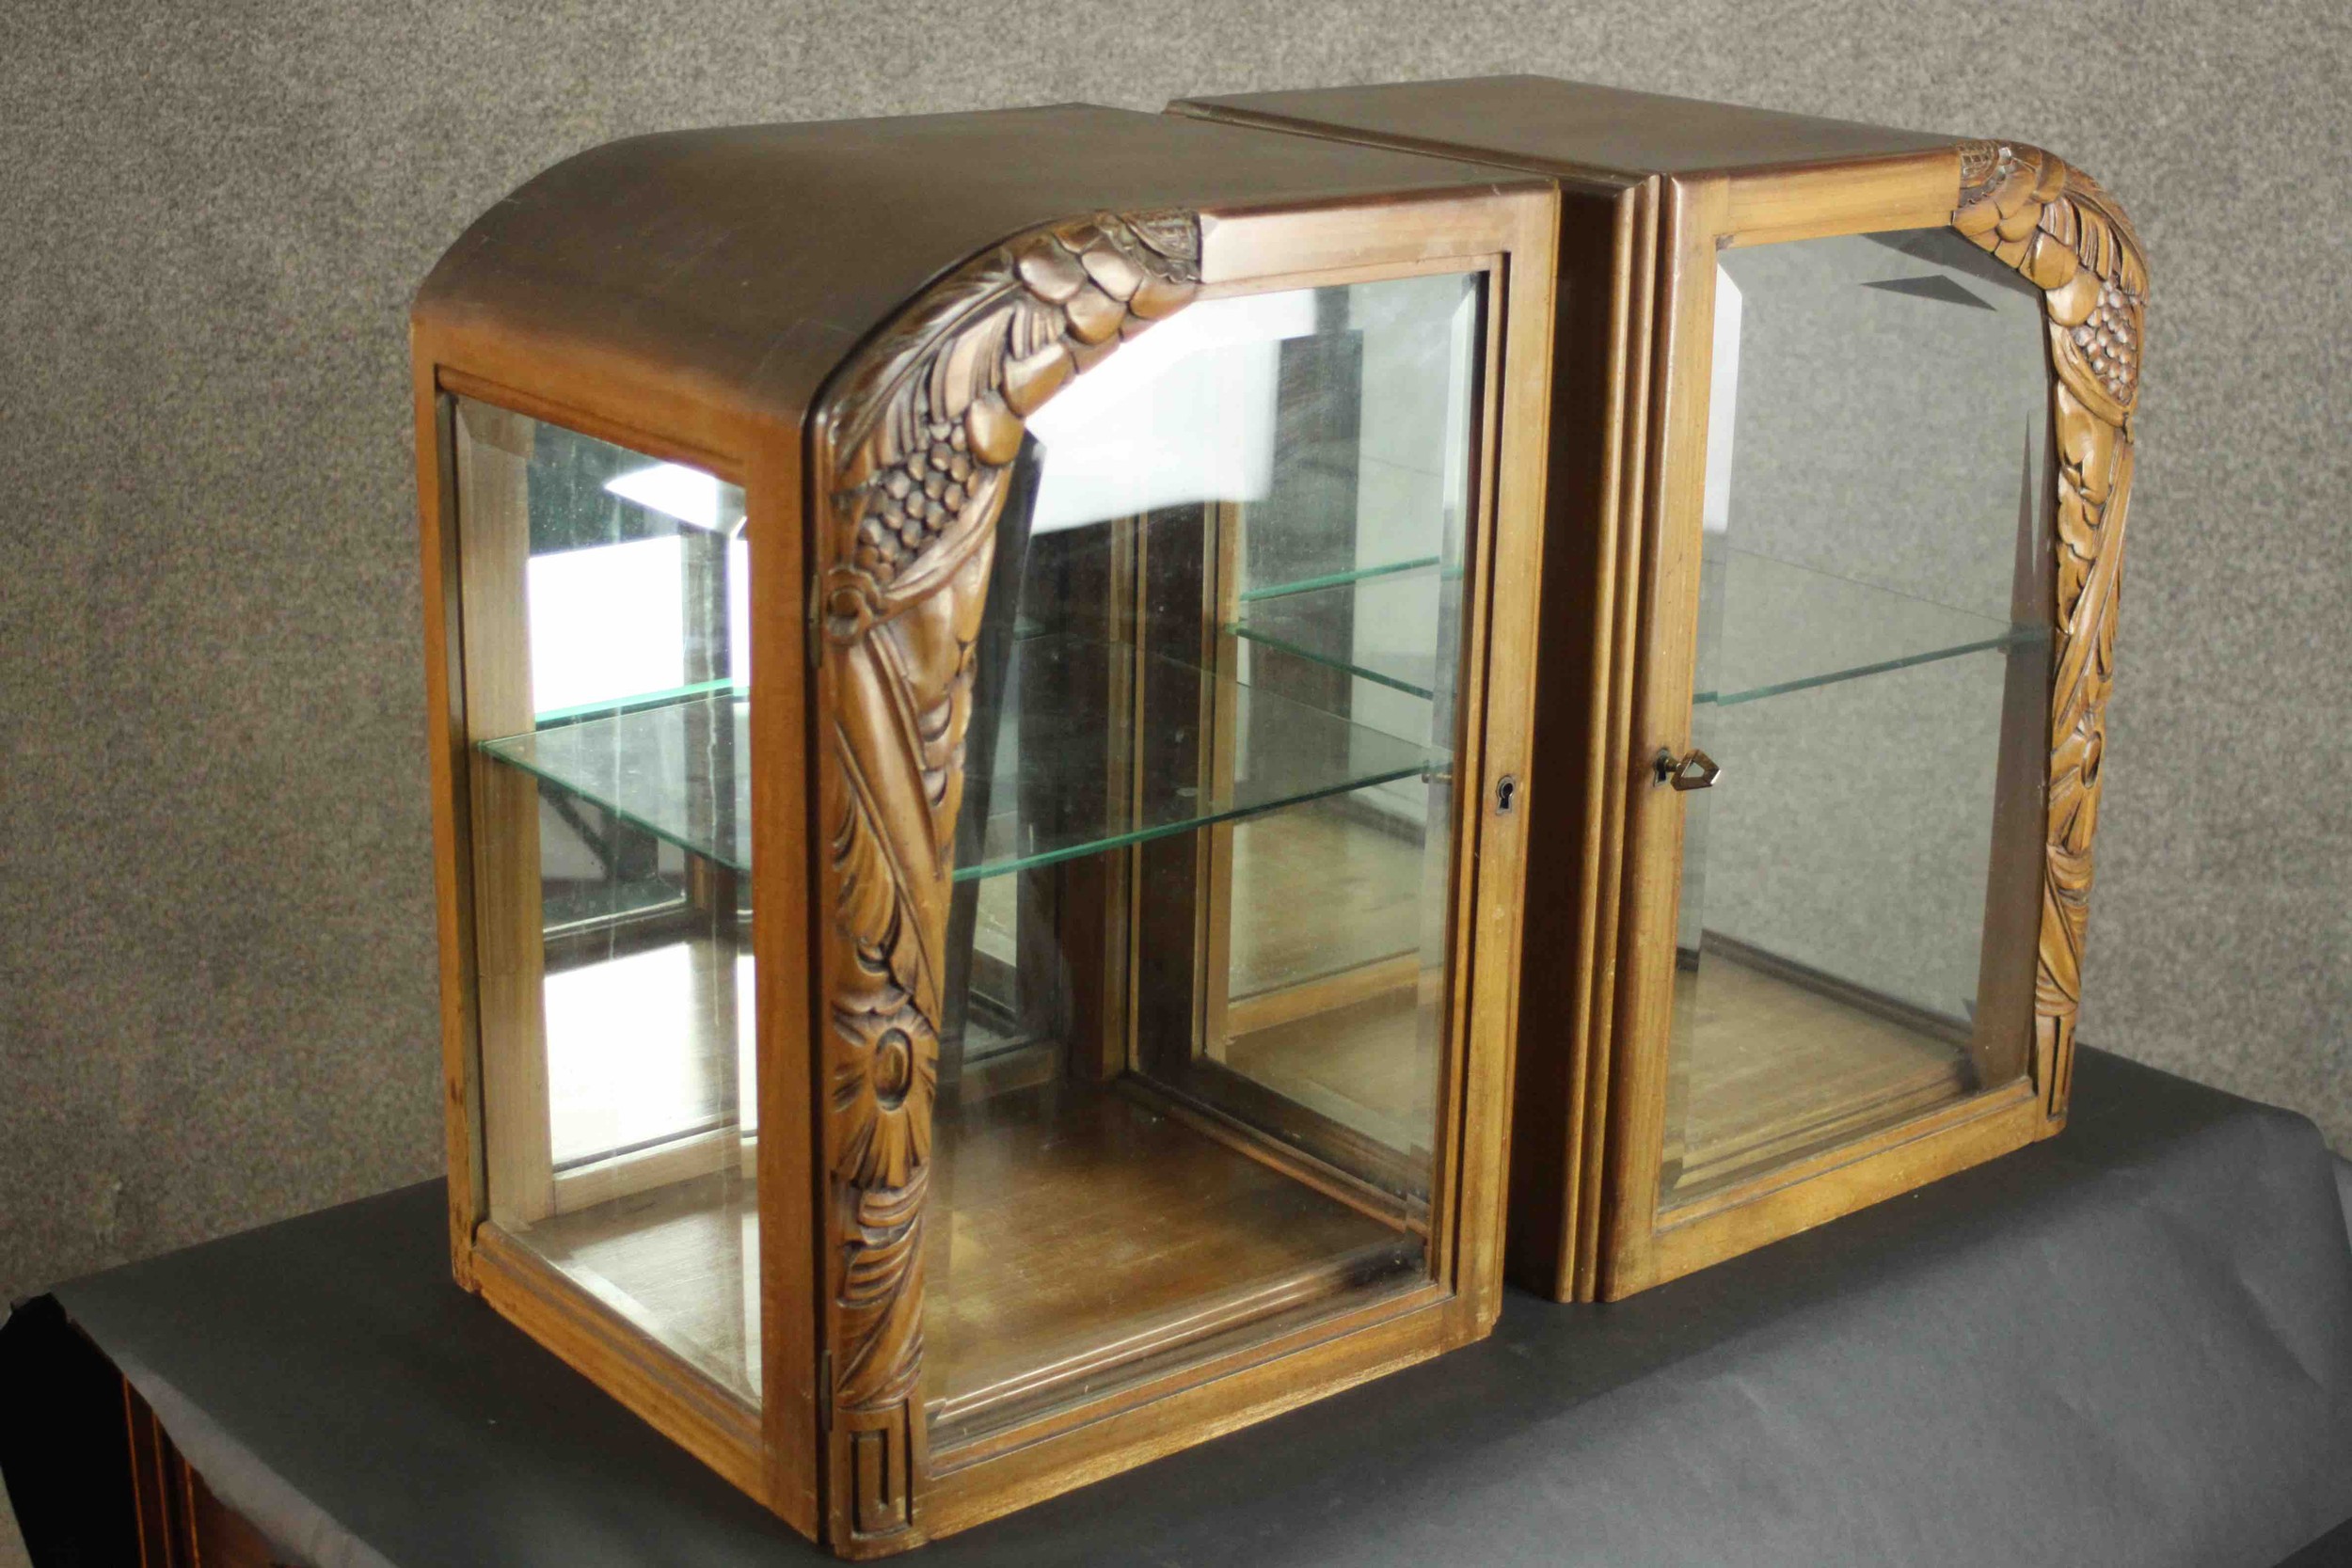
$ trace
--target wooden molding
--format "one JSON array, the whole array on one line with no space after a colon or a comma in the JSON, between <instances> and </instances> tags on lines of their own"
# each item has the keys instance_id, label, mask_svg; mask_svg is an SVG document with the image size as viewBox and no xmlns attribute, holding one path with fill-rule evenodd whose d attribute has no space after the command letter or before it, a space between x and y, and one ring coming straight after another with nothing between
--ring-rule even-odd
<instances>
[{"instance_id":1,"label":"wooden molding","mask_svg":"<svg viewBox=\"0 0 2352 1568\"><path fill-rule=\"evenodd\" d=\"M2052 411L2058 444L2055 603L2047 836L2035 1003L2036 1067L2046 1117L2063 1117L2069 1095L2102 775L2106 706L2113 673L2112 652L2129 495L2148 280L2142 245L2120 204L2090 177L2045 151L2021 144L1973 142L1960 145L1961 190L1951 227L2043 290L2052 368Z\"/></svg>"},{"instance_id":2,"label":"wooden molding","mask_svg":"<svg viewBox=\"0 0 2352 1568\"><path fill-rule=\"evenodd\" d=\"M539 790L536 779L474 752L469 745L464 754L470 826L474 996L483 1116L485 1198L489 1212L507 1224L529 1225L554 1212L546 1033ZM526 583L531 552L529 468L537 425L532 418L493 404L466 402L454 408L453 460L459 568L463 703L468 742L529 732L534 724Z\"/></svg>"},{"instance_id":3,"label":"wooden molding","mask_svg":"<svg viewBox=\"0 0 2352 1568\"><path fill-rule=\"evenodd\" d=\"M1937 150L1774 169L1743 170L1724 182L1720 245L1744 246L1868 231L1937 227L1947 219L1952 197L1953 169L1949 150Z\"/></svg>"},{"instance_id":4,"label":"wooden molding","mask_svg":"<svg viewBox=\"0 0 2352 1568\"><path fill-rule=\"evenodd\" d=\"M827 1493L831 1544L847 1556L874 1557L921 1543L911 1490L925 1450L921 1401L923 1223L930 1167L952 853L977 640L1009 473L1031 413L1122 342L1189 302L1200 285L1200 226L1195 214L1094 214L1027 231L946 276L860 350L830 383L813 423L819 525L818 810L824 839L821 986L822 1165L826 1175Z\"/></svg>"}]
</instances>

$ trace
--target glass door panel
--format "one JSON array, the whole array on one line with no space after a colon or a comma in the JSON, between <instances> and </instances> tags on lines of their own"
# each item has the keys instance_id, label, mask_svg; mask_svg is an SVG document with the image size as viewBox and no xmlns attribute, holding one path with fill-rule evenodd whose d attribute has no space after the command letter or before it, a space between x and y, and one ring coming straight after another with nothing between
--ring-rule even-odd
<instances>
[{"instance_id":1,"label":"glass door panel","mask_svg":"<svg viewBox=\"0 0 2352 1568\"><path fill-rule=\"evenodd\" d=\"M2029 1063L2049 673L2047 371L2040 296L2010 272L1948 231L1920 230L1725 250L1719 264L1692 738L1723 769L1713 787L1687 793L1662 1202L1671 1207L2021 1076Z\"/></svg>"},{"instance_id":2,"label":"glass door panel","mask_svg":"<svg viewBox=\"0 0 2352 1568\"><path fill-rule=\"evenodd\" d=\"M934 1454L1158 1371L1428 1280L1453 898L1451 768L1484 276L1458 274L1200 302L1141 336L1031 418L979 639L952 910L926 1290L926 1390ZM1281 604L1282 642L1248 636L1255 608Z\"/></svg>"}]
</instances>

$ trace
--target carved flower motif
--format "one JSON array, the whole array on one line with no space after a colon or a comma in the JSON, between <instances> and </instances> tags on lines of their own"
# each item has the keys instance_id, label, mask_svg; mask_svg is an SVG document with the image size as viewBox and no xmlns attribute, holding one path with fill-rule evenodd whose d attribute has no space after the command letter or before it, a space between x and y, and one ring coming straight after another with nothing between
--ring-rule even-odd
<instances>
[{"instance_id":1,"label":"carved flower motif","mask_svg":"<svg viewBox=\"0 0 2352 1568\"><path fill-rule=\"evenodd\" d=\"M937 1038L930 1023L912 1006L901 1005L888 1012L836 1013L834 1026L844 1047L834 1060L832 1107L836 1126L835 1175L845 1183L863 1189L904 1187L929 1158L932 1106L936 1097Z\"/></svg>"}]
</instances>

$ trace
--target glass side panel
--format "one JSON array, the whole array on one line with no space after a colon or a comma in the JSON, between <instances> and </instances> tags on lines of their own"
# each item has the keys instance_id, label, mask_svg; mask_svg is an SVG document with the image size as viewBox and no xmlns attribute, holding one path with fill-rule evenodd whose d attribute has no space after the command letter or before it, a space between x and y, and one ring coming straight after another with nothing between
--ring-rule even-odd
<instances>
[{"instance_id":1,"label":"glass side panel","mask_svg":"<svg viewBox=\"0 0 2352 1568\"><path fill-rule=\"evenodd\" d=\"M1947 230L1817 239L1724 251L1718 271L1692 740L1723 768L1714 787L1683 795L1686 828L1662 1201L1672 1206L2023 1075L2029 1058L2049 673L2049 412L2041 301L2013 273Z\"/></svg>"},{"instance_id":2,"label":"glass side panel","mask_svg":"<svg viewBox=\"0 0 2352 1568\"><path fill-rule=\"evenodd\" d=\"M1033 417L1024 455L1034 500L999 522L995 574L978 641L949 939L927 1264L925 1387L932 1454L1428 1280L1447 1035L1455 675L1484 276L1470 273L1201 302L1128 343ZM1241 636L1253 608L1283 602L1299 653ZM1391 659L1418 673L1405 688L1376 678Z\"/></svg>"},{"instance_id":3,"label":"glass side panel","mask_svg":"<svg viewBox=\"0 0 2352 1568\"><path fill-rule=\"evenodd\" d=\"M742 493L715 478L478 403L457 401L455 452L468 722L483 744L471 767L473 916L489 1211L493 1223L684 1360L747 1402L760 1397L750 888L742 848L747 655ZM587 790L509 765L543 750L605 787Z\"/></svg>"}]
</instances>

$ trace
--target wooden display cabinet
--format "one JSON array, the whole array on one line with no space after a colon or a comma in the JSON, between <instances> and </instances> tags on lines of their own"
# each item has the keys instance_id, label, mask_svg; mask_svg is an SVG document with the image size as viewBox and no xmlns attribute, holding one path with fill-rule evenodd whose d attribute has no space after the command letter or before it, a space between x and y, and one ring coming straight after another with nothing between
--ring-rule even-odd
<instances>
[{"instance_id":1,"label":"wooden display cabinet","mask_svg":"<svg viewBox=\"0 0 2352 1568\"><path fill-rule=\"evenodd\" d=\"M478 220L422 285L412 318L444 1007L452 1242L458 1281L791 1524L847 1557L898 1550L1485 1335L1497 1315L1529 763L1558 197L1547 179L1156 116L1068 108L651 135L596 149L537 176Z\"/></svg>"},{"instance_id":2,"label":"wooden display cabinet","mask_svg":"<svg viewBox=\"0 0 2352 1568\"><path fill-rule=\"evenodd\" d=\"M1486 161L1556 179L1563 199L1543 665L1533 814L1508 1245L1514 1277L1561 1299L1618 1298L2057 1132L2067 1112L2148 285L2139 242L2112 197L2048 152L1524 77L1204 99L1173 107L1211 120Z\"/></svg>"}]
</instances>

